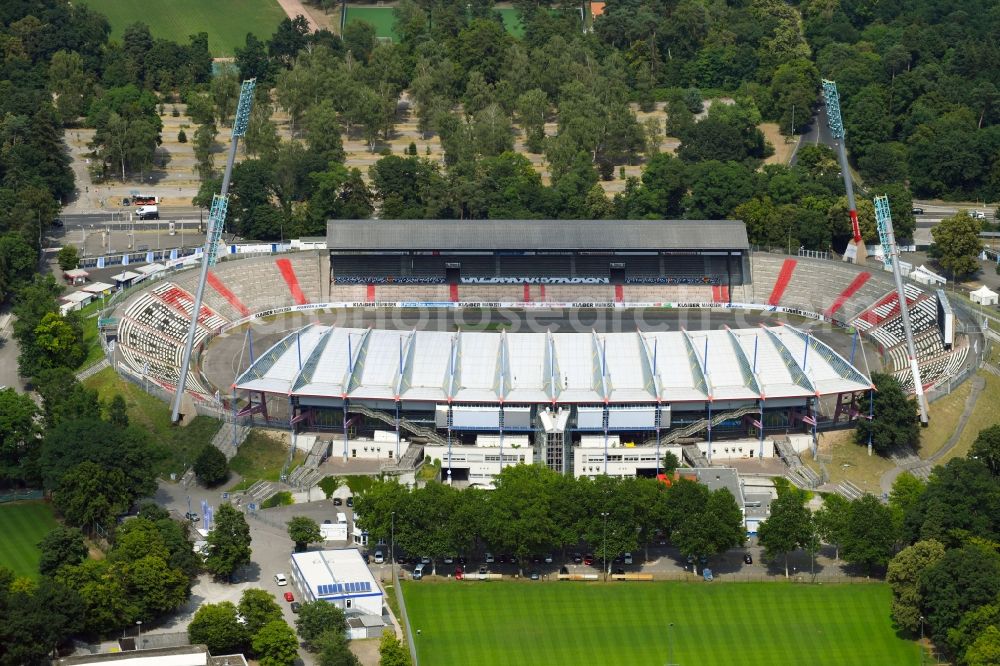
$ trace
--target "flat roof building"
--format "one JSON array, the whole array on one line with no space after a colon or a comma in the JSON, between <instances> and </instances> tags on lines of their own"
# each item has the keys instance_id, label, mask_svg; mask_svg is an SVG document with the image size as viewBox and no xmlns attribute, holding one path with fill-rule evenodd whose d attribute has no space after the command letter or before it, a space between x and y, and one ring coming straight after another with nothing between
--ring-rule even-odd
<instances>
[{"instance_id":1,"label":"flat roof building","mask_svg":"<svg viewBox=\"0 0 1000 666\"><path fill-rule=\"evenodd\" d=\"M383 593L357 548L344 548L293 553L291 559L291 574L293 582L305 602L320 600L335 604L349 614L382 615Z\"/></svg>"}]
</instances>

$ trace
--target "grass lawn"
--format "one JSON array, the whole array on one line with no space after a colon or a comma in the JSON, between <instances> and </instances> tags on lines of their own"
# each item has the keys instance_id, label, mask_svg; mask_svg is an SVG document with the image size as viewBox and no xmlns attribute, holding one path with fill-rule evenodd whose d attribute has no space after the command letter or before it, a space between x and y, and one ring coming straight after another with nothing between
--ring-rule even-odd
<instances>
[{"instance_id":1,"label":"grass lawn","mask_svg":"<svg viewBox=\"0 0 1000 666\"><path fill-rule=\"evenodd\" d=\"M99 331L97 326L99 313L102 305L101 301L97 300L84 307L78 312L83 324L83 341L87 351L86 356L80 368L86 368L100 361L104 356L103 350L100 343L99 336Z\"/></svg>"},{"instance_id":2,"label":"grass lawn","mask_svg":"<svg viewBox=\"0 0 1000 666\"><path fill-rule=\"evenodd\" d=\"M0 565L9 568L18 576L38 577L38 565L40 554L37 545L46 534L57 526L51 507L47 503L39 501L5 503L0 506L0 531L4 536L0 541Z\"/></svg>"},{"instance_id":3,"label":"grass lawn","mask_svg":"<svg viewBox=\"0 0 1000 666\"><path fill-rule=\"evenodd\" d=\"M959 420L972 387L972 377L953 389L951 394L930 403L928 427L921 430L920 457L926 458L940 450L954 432L959 424ZM985 396L981 394L979 399L983 400Z\"/></svg>"},{"instance_id":4,"label":"grass lawn","mask_svg":"<svg viewBox=\"0 0 1000 666\"><path fill-rule=\"evenodd\" d=\"M393 7L358 7L348 6L347 11L347 15L345 24L357 21L365 21L375 27L377 37L397 39L393 29L395 20Z\"/></svg>"},{"instance_id":5,"label":"grass lawn","mask_svg":"<svg viewBox=\"0 0 1000 666\"><path fill-rule=\"evenodd\" d=\"M978 376L985 379L986 385L980 394L975 406L954 448L941 459L940 465L955 457L963 457L967 455L973 442L981 430L998 423L998 413L1000 413L1000 377L980 369Z\"/></svg>"},{"instance_id":6,"label":"grass lawn","mask_svg":"<svg viewBox=\"0 0 1000 666\"><path fill-rule=\"evenodd\" d=\"M253 33L262 40L268 39L286 15L276 0L83 0L87 5L108 17L114 38L120 40L126 25L140 21L148 25L153 36L187 44L189 35L205 32L209 33L209 47L213 57L234 56L236 46L244 46L247 32Z\"/></svg>"},{"instance_id":7,"label":"grass lawn","mask_svg":"<svg viewBox=\"0 0 1000 666\"><path fill-rule=\"evenodd\" d=\"M173 472L179 476L190 466L201 449L212 440L220 426L220 422L205 416L197 416L187 427L174 426L171 422L170 405L144 392L140 387L119 377L112 368L107 368L87 379L83 384L89 388L97 390L101 399L109 403L117 392L125 398L131 423L138 425L150 433L150 439L157 454L156 469L158 475L166 479Z\"/></svg>"},{"instance_id":8,"label":"grass lawn","mask_svg":"<svg viewBox=\"0 0 1000 666\"><path fill-rule=\"evenodd\" d=\"M265 432L254 429L240 446L237 454L230 462L230 469L244 477L242 481L231 488L232 491L244 490L259 480L278 481L283 467L288 455L288 449L284 442ZM292 469L304 460L305 455L297 451L294 456Z\"/></svg>"},{"instance_id":9,"label":"grass lawn","mask_svg":"<svg viewBox=\"0 0 1000 666\"><path fill-rule=\"evenodd\" d=\"M880 666L918 662L917 644L897 637L889 621L890 590L885 584L821 585L810 586L785 583L676 583L598 584L546 582L406 582L402 583L411 623L421 663L494 665L543 664L554 666L583 664L657 666L667 663L672 645L674 663L704 666L863 665Z\"/></svg>"},{"instance_id":10,"label":"grass lawn","mask_svg":"<svg viewBox=\"0 0 1000 666\"><path fill-rule=\"evenodd\" d=\"M823 432L819 434L819 449L820 459L824 461L830 482L835 484L848 480L864 490L871 492L879 492L881 476L894 466L893 462L876 454L868 455L866 446L854 444L854 429ZM807 451L801 454L801 460L816 472L820 473L820 466L813 458L811 452Z\"/></svg>"}]
</instances>

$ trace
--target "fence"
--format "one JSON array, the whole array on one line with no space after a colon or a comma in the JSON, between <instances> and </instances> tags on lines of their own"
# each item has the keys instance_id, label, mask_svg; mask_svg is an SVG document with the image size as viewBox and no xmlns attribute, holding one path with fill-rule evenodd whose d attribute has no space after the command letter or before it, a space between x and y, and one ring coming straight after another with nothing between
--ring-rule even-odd
<instances>
[{"instance_id":1,"label":"fence","mask_svg":"<svg viewBox=\"0 0 1000 666\"><path fill-rule=\"evenodd\" d=\"M394 592L400 612L401 618L406 636L413 666L419 666L418 656L414 640L414 636L408 616L405 600L401 588L396 566L392 566L392 577L394 588Z\"/></svg>"},{"instance_id":2,"label":"fence","mask_svg":"<svg viewBox=\"0 0 1000 666\"><path fill-rule=\"evenodd\" d=\"M41 490L25 490L23 491L17 491L8 493L0 494L0 503L15 502L19 501L36 500L43 499L45 493Z\"/></svg>"}]
</instances>

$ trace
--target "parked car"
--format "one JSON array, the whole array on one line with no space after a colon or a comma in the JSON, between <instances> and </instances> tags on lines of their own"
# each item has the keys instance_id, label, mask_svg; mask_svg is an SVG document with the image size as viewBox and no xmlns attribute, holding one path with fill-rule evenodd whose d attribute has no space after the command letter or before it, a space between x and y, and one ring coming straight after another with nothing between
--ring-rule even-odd
<instances>
[{"instance_id":1,"label":"parked car","mask_svg":"<svg viewBox=\"0 0 1000 666\"><path fill-rule=\"evenodd\" d=\"M498 558L499 562L503 564L507 563L509 557L505 554L500 554Z\"/></svg>"},{"instance_id":2,"label":"parked car","mask_svg":"<svg viewBox=\"0 0 1000 666\"><path fill-rule=\"evenodd\" d=\"M288 591L286 591L283 596L286 601L289 602L293 602L294 600L294 596L292 592Z\"/></svg>"},{"instance_id":3,"label":"parked car","mask_svg":"<svg viewBox=\"0 0 1000 666\"><path fill-rule=\"evenodd\" d=\"M284 573L278 573L274 575L274 580L278 586L283 586L287 585L287 579Z\"/></svg>"},{"instance_id":4,"label":"parked car","mask_svg":"<svg viewBox=\"0 0 1000 666\"><path fill-rule=\"evenodd\" d=\"M189 521L194 522L198 522L200 519L199 514L193 512L189 512L185 514L185 516Z\"/></svg>"},{"instance_id":5,"label":"parked car","mask_svg":"<svg viewBox=\"0 0 1000 666\"><path fill-rule=\"evenodd\" d=\"M427 571L429 567L423 563L418 563L414 568L412 575L412 580L421 580Z\"/></svg>"},{"instance_id":6,"label":"parked car","mask_svg":"<svg viewBox=\"0 0 1000 666\"><path fill-rule=\"evenodd\" d=\"M628 565L632 565L634 561L633 554L629 552L628 552L623 555L624 563L624 564Z\"/></svg>"},{"instance_id":7,"label":"parked car","mask_svg":"<svg viewBox=\"0 0 1000 666\"><path fill-rule=\"evenodd\" d=\"M420 559L420 563L426 565L427 565L431 564L432 560L429 556L422 556Z\"/></svg>"},{"instance_id":8,"label":"parked car","mask_svg":"<svg viewBox=\"0 0 1000 666\"><path fill-rule=\"evenodd\" d=\"M494 555L491 553L487 552L486 554L485 552L485 562L488 564L494 563L495 561Z\"/></svg>"},{"instance_id":9,"label":"parked car","mask_svg":"<svg viewBox=\"0 0 1000 666\"><path fill-rule=\"evenodd\" d=\"M714 578L712 570L706 567L703 571L703 577L706 582L710 582L714 580Z\"/></svg>"},{"instance_id":10,"label":"parked car","mask_svg":"<svg viewBox=\"0 0 1000 666\"><path fill-rule=\"evenodd\" d=\"M488 568L484 565L483 565L479 567L478 572L480 574L487 574L488 572Z\"/></svg>"},{"instance_id":11,"label":"parked car","mask_svg":"<svg viewBox=\"0 0 1000 666\"><path fill-rule=\"evenodd\" d=\"M553 556L550 552L550 554L546 554L544 557L544 562L547 564L552 564L553 562Z\"/></svg>"},{"instance_id":12,"label":"parked car","mask_svg":"<svg viewBox=\"0 0 1000 666\"><path fill-rule=\"evenodd\" d=\"M457 559L458 564L464 566L468 563L467 562L466 558L463 556L459 556Z\"/></svg>"},{"instance_id":13,"label":"parked car","mask_svg":"<svg viewBox=\"0 0 1000 666\"><path fill-rule=\"evenodd\" d=\"M464 577L464 571L463 567L459 566L455 568L455 570L454 575L456 580L462 580Z\"/></svg>"},{"instance_id":14,"label":"parked car","mask_svg":"<svg viewBox=\"0 0 1000 666\"><path fill-rule=\"evenodd\" d=\"M334 499L333 497L333 502L334 506L342 506L343 503L341 498L337 497L335 497Z\"/></svg>"},{"instance_id":15,"label":"parked car","mask_svg":"<svg viewBox=\"0 0 1000 666\"><path fill-rule=\"evenodd\" d=\"M52 222L52 226L59 228L65 227L64 226L64 221L60 218L55 218Z\"/></svg>"},{"instance_id":16,"label":"parked car","mask_svg":"<svg viewBox=\"0 0 1000 666\"><path fill-rule=\"evenodd\" d=\"M353 496L348 496L346 502L347 507L353 507Z\"/></svg>"},{"instance_id":17,"label":"parked car","mask_svg":"<svg viewBox=\"0 0 1000 666\"><path fill-rule=\"evenodd\" d=\"M581 564L583 561L583 556L579 553L574 553L572 556L572 560L574 564Z\"/></svg>"},{"instance_id":18,"label":"parked car","mask_svg":"<svg viewBox=\"0 0 1000 666\"><path fill-rule=\"evenodd\" d=\"M925 210L921 207L913 207L912 210L912 214L915 215L923 215Z\"/></svg>"},{"instance_id":19,"label":"parked car","mask_svg":"<svg viewBox=\"0 0 1000 666\"><path fill-rule=\"evenodd\" d=\"M449 565L453 564L454 562L454 557L450 555L443 557L443 563Z\"/></svg>"},{"instance_id":20,"label":"parked car","mask_svg":"<svg viewBox=\"0 0 1000 666\"><path fill-rule=\"evenodd\" d=\"M301 603L297 602L293 602L290 604L290 608L291 612L298 614L301 608Z\"/></svg>"},{"instance_id":21,"label":"parked car","mask_svg":"<svg viewBox=\"0 0 1000 666\"><path fill-rule=\"evenodd\" d=\"M532 580L539 580L540 576L539 572L535 571L531 571L529 576L531 581Z\"/></svg>"},{"instance_id":22,"label":"parked car","mask_svg":"<svg viewBox=\"0 0 1000 666\"><path fill-rule=\"evenodd\" d=\"M743 560L745 564L753 564L753 560L752 556L749 552L744 554Z\"/></svg>"},{"instance_id":23,"label":"parked car","mask_svg":"<svg viewBox=\"0 0 1000 666\"><path fill-rule=\"evenodd\" d=\"M374 553L374 562L377 564L383 564L385 560L385 556L382 549L376 549Z\"/></svg>"},{"instance_id":24,"label":"parked car","mask_svg":"<svg viewBox=\"0 0 1000 666\"><path fill-rule=\"evenodd\" d=\"M587 566L592 566L594 563L594 555L589 553L584 555L583 560L583 564Z\"/></svg>"}]
</instances>

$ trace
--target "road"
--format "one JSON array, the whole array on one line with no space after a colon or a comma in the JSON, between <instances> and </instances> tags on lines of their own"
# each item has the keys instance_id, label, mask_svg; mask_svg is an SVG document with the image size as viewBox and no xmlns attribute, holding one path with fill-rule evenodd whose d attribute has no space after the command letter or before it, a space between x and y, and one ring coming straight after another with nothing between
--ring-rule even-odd
<instances>
[{"instance_id":1,"label":"road","mask_svg":"<svg viewBox=\"0 0 1000 666\"><path fill-rule=\"evenodd\" d=\"M799 143L794 152L789 164L793 166L797 163L798 151L802 146L810 144L822 144L827 146L832 149L836 149L836 141L832 135L827 124L825 106L820 106L812 121L811 125L807 131L800 135Z\"/></svg>"},{"instance_id":2,"label":"road","mask_svg":"<svg viewBox=\"0 0 1000 666\"><path fill-rule=\"evenodd\" d=\"M135 215L131 215L132 209L126 208L90 213L65 213L59 218L63 220L66 229L70 229L89 226L100 226L111 223L129 222L131 218L137 225L145 223L134 219ZM164 223L170 221L199 224L202 220L204 211L196 207L186 206L160 206L160 221Z\"/></svg>"}]
</instances>

